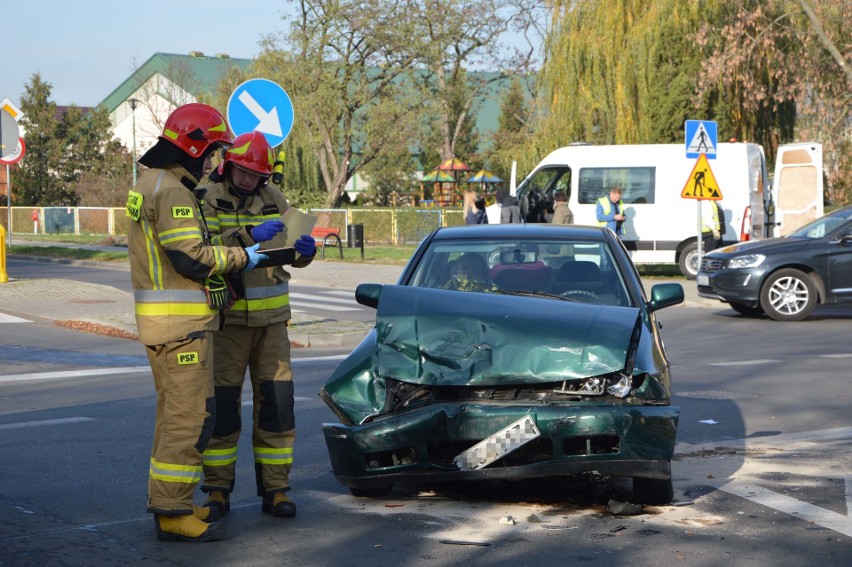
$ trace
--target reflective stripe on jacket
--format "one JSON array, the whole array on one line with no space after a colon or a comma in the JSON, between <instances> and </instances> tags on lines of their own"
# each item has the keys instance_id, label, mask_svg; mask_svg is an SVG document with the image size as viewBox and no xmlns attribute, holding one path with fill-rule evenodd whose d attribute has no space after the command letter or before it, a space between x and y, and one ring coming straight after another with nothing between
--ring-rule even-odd
<instances>
[{"instance_id":1,"label":"reflective stripe on jacket","mask_svg":"<svg viewBox=\"0 0 852 567\"><path fill-rule=\"evenodd\" d=\"M142 172L136 186L129 192L127 212L130 221L128 231L128 249L137 325L141 342L148 345L164 344L185 337L194 332L215 329L218 324L217 312L208 306L204 290L204 279L211 275L240 270L246 265L247 257L242 249L210 245L206 239L207 229L195 196L180 181L180 177L190 177L189 173L179 166L172 166L167 169L152 169Z\"/></svg>"},{"instance_id":2,"label":"reflective stripe on jacket","mask_svg":"<svg viewBox=\"0 0 852 567\"><path fill-rule=\"evenodd\" d=\"M207 184L200 189L205 190L203 208L214 243L221 243L228 246L250 246L256 242L250 236L249 226L256 226L268 220L280 220L283 213L290 207L280 189L274 186L266 185L249 195L241 195L238 190L229 188L227 181ZM281 265L242 273L246 297L238 300L225 314L225 322L230 325L263 326L288 320L292 317L289 302L289 284L290 275ZM298 256L294 267L306 267L314 259ZM301 235L289 235L296 238Z\"/></svg>"}]
</instances>

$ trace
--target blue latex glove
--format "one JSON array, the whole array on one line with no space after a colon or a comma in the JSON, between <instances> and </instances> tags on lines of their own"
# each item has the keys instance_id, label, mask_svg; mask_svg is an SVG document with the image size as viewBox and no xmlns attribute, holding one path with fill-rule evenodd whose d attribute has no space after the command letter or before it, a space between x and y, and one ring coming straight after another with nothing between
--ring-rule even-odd
<instances>
[{"instance_id":1,"label":"blue latex glove","mask_svg":"<svg viewBox=\"0 0 852 567\"><path fill-rule=\"evenodd\" d=\"M245 270L250 270L255 268L259 262L263 261L268 259L268 255L257 252L260 245L259 243L252 246L244 249L248 257L248 261L245 267Z\"/></svg>"},{"instance_id":2,"label":"blue latex glove","mask_svg":"<svg viewBox=\"0 0 852 567\"><path fill-rule=\"evenodd\" d=\"M278 220L270 220L262 223L262 224L255 226L251 229L251 238L256 242L265 242L275 237L275 235L283 230L284 224Z\"/></svg>"},{"instance_id":3,"label":"blue latex glove","mask_svg":"<svg viewBox=\"0 0 852 567\"><path fill-rule=\"evenodd\" d=\"M303 256L310 257L314 255L316 251L315 239L309 235L302 235L299 240L295 241L294 246L297 252Z\"/></svg>"}]
</instances>

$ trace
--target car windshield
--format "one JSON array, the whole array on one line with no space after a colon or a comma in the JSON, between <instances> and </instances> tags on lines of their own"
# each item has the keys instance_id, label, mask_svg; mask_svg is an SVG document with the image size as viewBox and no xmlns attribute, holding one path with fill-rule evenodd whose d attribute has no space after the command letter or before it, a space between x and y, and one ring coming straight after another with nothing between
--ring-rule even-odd
<instances>
[{"instance_id":1,"label":"car windshield","mask_svg":"<svg viewBox=\"0 0 852 567\"><path fill-rule=\"evenodd\" d=\"M459 239L432 241L409 280L410 286L484 293L531 295L587 303L623 306L633 306L623 278L606 243L575 240L497 240Z\"/></svg>"},{"instance_id":2,"label":"car windshield","mask_svg":"<svg viewBox=\"0 0 852 567\"><path fill-rule=\"evenodd\" d=\"M835 211L816 220L796 230L788 235L788 238L808 238L813 239L822 238L829 234L848 221L852 218L852 208Z\"/></svg>"}]
</instances>

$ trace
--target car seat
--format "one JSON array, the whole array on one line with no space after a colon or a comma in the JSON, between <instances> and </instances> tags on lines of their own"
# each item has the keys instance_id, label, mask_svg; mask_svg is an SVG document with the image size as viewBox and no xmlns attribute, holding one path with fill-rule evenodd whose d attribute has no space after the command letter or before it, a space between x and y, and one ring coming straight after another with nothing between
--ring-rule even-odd
<instances>
[{"instance_id":1,"label":"car seat","mask_svg":"<svg viewBox=\"0 0 852 567\"><path fill-rule=\"evenodd\" d=\"M538 261L530 264L520 264L507 266L503 265L499 271L492 270L492 278L497 286L502 290L517 291L526 291L539 292L548 290L552 269L541 261Z\"/></svg>"},{"instance_id":2,"label":"car seat","mask_svg":"<svg viewBox=\"0 0 852 567\"><path fill-rule=\"evenodd\" d=\"M561 293L571 290L583 291L595 294L600 294L603 286L603 276L598 266L594 262L588 261L575 261L564 262L558 271L554 288L554 292Z\"/></svg>"}]
</instances>

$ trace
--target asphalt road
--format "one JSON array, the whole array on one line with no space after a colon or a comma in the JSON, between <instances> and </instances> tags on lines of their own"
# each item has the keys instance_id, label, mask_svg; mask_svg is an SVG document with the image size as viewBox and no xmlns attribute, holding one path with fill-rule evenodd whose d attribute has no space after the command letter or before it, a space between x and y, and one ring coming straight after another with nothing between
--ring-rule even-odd
<instances>
[{"instance_id":1,"label":"asphalt road","mask_svg":"<svg viewBox=\"0 0 852 567\"><path fill-rule=\"evenodd\" d=\"M225 565L560 565L577 562L592 565L785 565L844 564L852 554L852 465L849 448L852 438L848 408L852 397L849 310L823 310L817 319L791 324L745 319L728 310L675 307L662 311L663 333L673 366L675 404L681 407L678 454L673 466L676 506L648 508L639 516L614 516L604 511L609 498L627 499L630 486L619 480L579 478L509 484L398 486L388 498L354 499L332 476L320 425L335 418L315 394L344 353L309 349L295 351L298 438L291 495L300 507L296 519L276 519L259 512L248 435L241 442L232 512L226 519L227 540L201 546L157 542L145 506L146 475L155 402L152 381L141 346L134 342L85 334L38 323L0 323L0 475L0 565L208 564ZM499 522L510 515L516 524Z\"/></svg>"}]
</instances>

